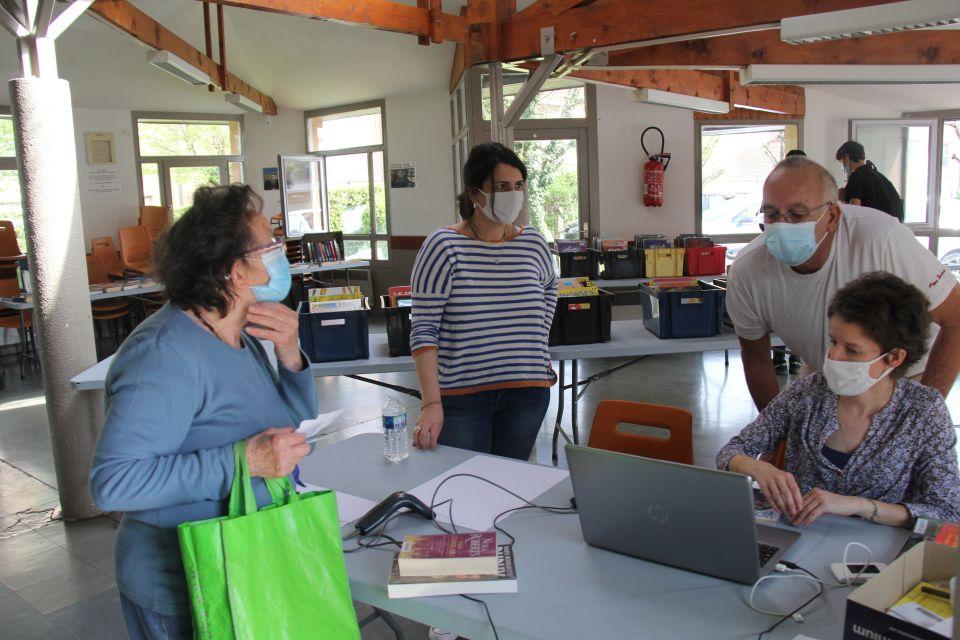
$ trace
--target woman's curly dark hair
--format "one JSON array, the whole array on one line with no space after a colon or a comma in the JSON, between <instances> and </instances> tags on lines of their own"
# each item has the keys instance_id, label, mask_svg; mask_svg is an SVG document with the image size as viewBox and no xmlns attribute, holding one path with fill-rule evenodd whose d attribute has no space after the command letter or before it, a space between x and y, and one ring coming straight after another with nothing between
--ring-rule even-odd
<instances>
[{"instance_id":1,"label":"woman's curly dark hair","mask_svg":"<svg viewBox=\"0 0 960 640\"><path fill-rule=\"evenodd\" d=\"M228 186L202 186L195 191L192 206L159 238L155 251L155 268L171 303L185 309L196 310L217 310L222 317L227 314L232 295L229 288L229 276L232 266L252 247L252 238L250 222L262 210L262 200L248 185L232 184Z\"/></svg>"},{"instance_id":2,"label":"woman's curly dark hair","mask_svg":"<svg viewBox=\"0 0 960 640\"><path fill-rule=\"evenodd\" d=\"M828 318L836 315L844 321L859 326L886 353L897 347L907 352L904 362L892 372L891 376L902 376L927 353L927 344L930 328L929 301L922 291L893 274L878 271L866 274L849 283L837 291L828 308Z\"/></svg>"},{"instance_id":3,"label":"woman's curly dark hair","mask_svg":"<svg viewBox=\"0 0 960 640\"><path fill-rule=\"evenodd\" d=\"M470 196L473 189L483 189L484 182L492 177L495 169L501 163L511 166L519 170L525 182L527 178L527 170L524 164L513 150L499 143L491 142L477 145L472 148L463 169L463 175L464 191L457 198L460 216L464 219L470 219L474 212L474 204Z\"/></svg>"}]
</instances>

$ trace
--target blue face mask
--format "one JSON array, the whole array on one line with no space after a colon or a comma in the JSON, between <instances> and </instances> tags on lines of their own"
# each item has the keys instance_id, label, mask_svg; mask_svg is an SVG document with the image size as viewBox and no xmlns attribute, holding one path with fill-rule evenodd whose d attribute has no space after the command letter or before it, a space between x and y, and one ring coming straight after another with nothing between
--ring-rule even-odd
<instances>
[{"instance_id":1,"label":"blue face mask","mask_svg":"<svg viewBox=\"0 0 960 640\"><path fill-rule=\"evenodd\" d=\"M269 281L263 285L252 286L251 290L257 302L280 302L286 298L291 288L291 277L290 266L282 246L264 253L260 258L269 277Z\"/></svg>"},{"instance_id":2,"label":"blue face mask","mask_svg":"<svg viewBox=\"0 0 960 640\"><path fill-rule=\"evenodd\" d=\"M769 252L779 261L791 267L801 265L812 257L827 236L827 234L818 242L816 238L816 221L798 223L766 223L764 231L764 241Z\"/></svg>"}]
</instances>

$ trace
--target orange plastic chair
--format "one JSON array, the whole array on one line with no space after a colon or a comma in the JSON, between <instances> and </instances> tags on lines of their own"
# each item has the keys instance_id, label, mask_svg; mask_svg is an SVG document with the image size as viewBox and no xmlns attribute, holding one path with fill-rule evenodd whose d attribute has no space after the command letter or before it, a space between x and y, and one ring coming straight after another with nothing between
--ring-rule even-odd
<instances>
[{"instance_id":1,"label":"orange plastic chair","mask_svg":"<svg viewBox=\"0 0 960 640\"><path fill-rule=\"evenodd\" d=\"M133 271L144 274L149 272L151 268L153 245L149 232L145 226L133 226L119 229L120 255L124 268Z\"/></svg>"},{"instance_id":2,"label":"orange plastic chair","mask_svg":"<svg viewBox=\"0 0 960 640\"><path fill-rule=\"evenodd\" d=\"M124 267L112 238L108 236L96 238L92 240L92 252L99 260L110 278L120 279L124 277L125 273Z\"/></svg>"},{"instance_id":3,"label":"orange plastic chair","mask_svg":"<svg viewBox=\"0 0 960 640\"><path fill-rule=\"evenodd\" d=\"M4 220L0 220L0 259L5 260L14 260L25 257L19 246L14 226L11 221Z\"/></svg>"},{"instance_id":4,"label":"orange plastic chair","mask_svg":"<svg viewBox=\"0 0 960 640\"><path fill-rule=\"evenodd\" d=\"M693 465L692 426L692 414L688 411L672 407L646 403L615 400L602 400L597 407L588 443L589 447ZM670 438L662 438L651 435L621 431L617 426L622 423L663 428L670 432Z\"/></svg>"},{"instance_id":5,"label":"orange plastic chair","mask_svg":"<svg viewBox=\"0 0 960 640\"><path fill-rule=\"evenodd\" d=\"M166 207L156 206L141 206L140 210L139 225L146 227L152 242L155 242L166 228L172 223L172 213L170 209Z\"/></svg>"}]
</instances>

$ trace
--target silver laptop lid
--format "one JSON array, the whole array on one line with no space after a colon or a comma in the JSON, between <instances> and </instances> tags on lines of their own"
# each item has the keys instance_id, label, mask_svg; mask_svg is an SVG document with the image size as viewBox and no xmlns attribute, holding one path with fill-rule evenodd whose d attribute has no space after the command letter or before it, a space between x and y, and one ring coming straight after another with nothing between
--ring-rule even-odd
<instances>
[{"instance_id":1,"label":"silver laptop lid","mask_svg":"<svg viewBox=\"0 0 960 640\"><path fill-rule=\"evenodd\" d=\"M567 444L566 451L580 521L585 541L594 546L660 563L745 583L753 583L760 575L751 486L748 478L742 475Z\"/></svg>"}]
</instances>

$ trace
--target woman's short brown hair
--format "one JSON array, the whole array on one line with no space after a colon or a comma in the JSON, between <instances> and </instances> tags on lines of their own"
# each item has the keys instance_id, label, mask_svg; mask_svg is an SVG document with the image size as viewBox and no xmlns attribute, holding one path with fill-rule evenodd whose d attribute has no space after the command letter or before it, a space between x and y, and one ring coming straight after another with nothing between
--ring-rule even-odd
<instances>
[{"instance_id":1,"label":"woman's short brown hair","mask_svg":"<svg viewBox=\"0 0 960 640\"><path fill-rule=\"evenodd\" d=\"M828 317L837 316L844 321L859 326L886 353L897 347L906 351L905 361L891 375L902 375L926 354L931 321L929 314L929 300L918 288L887 272L872 272L858 278L837 291L828 308Z\"/></svg>"}]
</instances>

